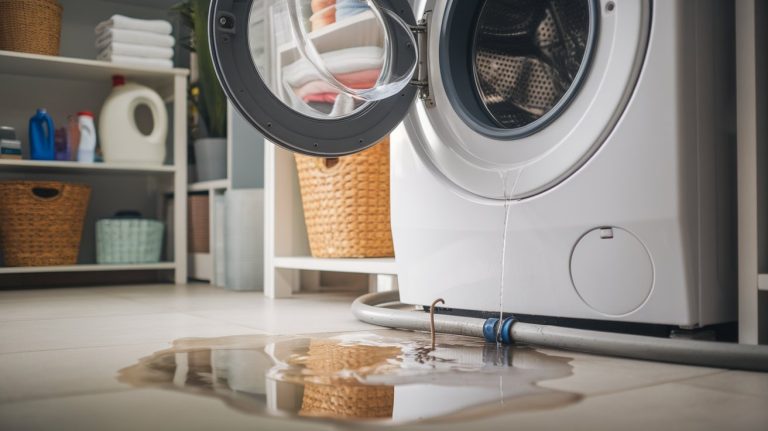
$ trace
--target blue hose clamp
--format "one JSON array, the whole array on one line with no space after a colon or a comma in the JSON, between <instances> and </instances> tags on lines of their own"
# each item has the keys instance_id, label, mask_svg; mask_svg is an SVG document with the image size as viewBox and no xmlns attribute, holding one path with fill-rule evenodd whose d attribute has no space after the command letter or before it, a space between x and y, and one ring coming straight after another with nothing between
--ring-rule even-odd
<instances>
[{"instance_id":1,"label":"blue hose clamp","mask_svg":"<svg viewBox=\"0 0 768 431\"><path fill-rule=\"evenodd\" d=\"M505 344L509 345L513 344L514 340L512 338L512 326L516 321L516 319L513 315L504 319L501 325L501 341Z\"/></svg>"},{"instance_id":2,"label":"blue hose clamp","mask_svg":"<svg viewBox=\"0 0 768 431\"><path fill-rule=\"evenodd\" d=\"M499 319L497 318L489 318L484 322L483 329L483 336L487 342L495 343L497 342L496 329Z\"/></svg>"}]
</instances>

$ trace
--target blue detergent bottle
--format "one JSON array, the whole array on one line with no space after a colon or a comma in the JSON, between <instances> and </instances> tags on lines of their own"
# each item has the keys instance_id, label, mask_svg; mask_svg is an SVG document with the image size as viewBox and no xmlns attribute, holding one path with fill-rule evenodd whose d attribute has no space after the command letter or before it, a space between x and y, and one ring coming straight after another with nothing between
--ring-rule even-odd
<instances>
[{"instance_id":1,"label":"blue detergent bottle","mask_svg":"<svg viewBox=\"0 0 768 431\"><path fill-rule=\"evenodd\" d=\"M29 142L31 157L34 160L54 160L55 156L54 133L55 129L54 124L52 119L45 109L38 109L36 113L29 121Z\"/></svg>"}]
</instances>

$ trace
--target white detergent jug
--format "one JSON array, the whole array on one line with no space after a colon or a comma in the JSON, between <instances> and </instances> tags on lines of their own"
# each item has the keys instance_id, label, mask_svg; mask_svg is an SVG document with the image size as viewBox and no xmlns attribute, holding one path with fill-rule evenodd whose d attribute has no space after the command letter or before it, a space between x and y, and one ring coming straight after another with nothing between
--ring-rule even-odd
<instances>
[{"instance_id":1,"label":"white detergent jug","mask_svg":"<svg viewBox=\"0 0 768 431\"><path fill-rule=\"evenodd\" d=\"M168 126L168 114L164 103L159 95L150 88L131 82L126 83L123 76L113 76L113 90L104 103L99 120L99 134L103 153L104 161L108 163L162 165L165 159L167 130ZM135 115L136 109L144 104L151 112L153 128L149 134L145 134L139 129Z\"/></svg>"},{"instance_id":2,"label":"white detergent jug","mask_svg":"<svg viewBox=\"0 0 768 431\"><path fill-rule=\"evenodd\" d=\"M84 163L92 163L95 161L96 139L96 132L94 124L94 117L93 113L86 111L78 112L78 123L80 135L77 156L77 161Z\"/></svg>"}]
</instances>

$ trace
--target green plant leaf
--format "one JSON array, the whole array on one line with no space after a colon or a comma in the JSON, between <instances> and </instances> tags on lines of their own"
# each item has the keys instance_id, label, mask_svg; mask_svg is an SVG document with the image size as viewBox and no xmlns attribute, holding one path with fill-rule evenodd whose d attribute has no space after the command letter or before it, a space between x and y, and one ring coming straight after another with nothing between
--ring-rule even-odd
<instances>
[{"instance_id":1,"label":"green plant leaf","mask_svg":"<svg viewBox=\"0 0 768 431\"><path fill-rule=\"evenodd\" d=\"M197 53L199 80L200 96L197 102L199 113L209 137L225 137L227 132L226 127L226 98L215 72L208 43L207 23L210 0L187 0L176 5L171 9L180 15L184 24L191 29L191 38L188 49Z\"/></svg>"}]
</instances>

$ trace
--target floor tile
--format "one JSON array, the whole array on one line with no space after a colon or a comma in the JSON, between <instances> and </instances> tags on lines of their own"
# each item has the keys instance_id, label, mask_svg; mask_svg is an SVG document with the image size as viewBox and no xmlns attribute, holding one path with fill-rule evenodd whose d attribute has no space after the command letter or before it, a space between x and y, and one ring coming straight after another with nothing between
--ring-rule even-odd
<instances>
[{"instance_id":1,"label":"floor tile","mask_svg":"<svg viewBox=\"0 0 768 431\"><path fill-rule=\"evenodd\" d=\"M541 348L541 352L574 358L571 362L575 373L567 378L539 383L544 387L592 395L608 393L687 379L722 372L718 369L618 358L602 357L583 354Z\"/></svg>"},{"instance_id":2,"label":"floor tile","mask_svg":"<svg viewBox=\"0 0 768 431\"><path fill-rule=\"evenodd\" d=\"M331 430L337 428L326 424L304 422L299 424L284 419L272 418L260 418L234 410L217 400L160 390L135 390L118 392L40 400L16 403L0 404L0 429L19 431L48 430L108 430L112 431L157 430L171 431L178 430L190 431L201 430L245 430L249 431L260 430Z\"/></svg>"},{"instance_id":3,"label":"floor tile","mask_svg":"<svg viewBox=\"0 0 768 431\"><path fill-rule=\"evenodd\" d=\"M756 396L768 400L768 373L747 372L737 371L726 371L724 372L695 378L681 382L683 384L704 388L738 394Z\"/></svg>"},{"instance_id":4,"label":"floor tile","mask_svg":"<svg viewBox=\"0 0 768 431\"><path fill-rule=\"evenodd\" d=\"M45 296L33 301L26 299L7 299L0 295L0 321L19 320L41 320L63 318L125 315L130 314L145 314L166 310L160 305L156 304L142 303L107 295L95 295L80 295L66 296L56 295L49 297Z\"/></svg>"},{"instance_id":5,"label":"floor tile","mask_svg":"<svg viewBox=\"0 0 768 431\"><path fill-rule=\"evenodd\" d=\"M347 293L330 293L326 294L308 294L296 295L290 298L269 300L262 298L250 302L244 301L229 309L189 310L190 314L215 320L249 327L273 334L288 334L367 330L381 328L358 321L352 313L350 307L356 295Z\"/></svg>"},{"instance_id":6,"label":"floor tile","mask_svg":"<svg viewBox=\"0 0 768 431\"><path fill-rule=\"evenodd\" d=\"M93 317L41 320L8 321L0 323L0 353L6 353L89 347L111 346L157 342L168 342L177 338L192 337L206 337L241 334L258 333L255 329L180 313L157 313L120 316Z\"/></svg>"},{"instance_id":7,"label":"floor tile","mask_svg":"<svg viewBox=\"0 0 768 431\"><path fill-rule=\"evenodd\" d=\"M127 366L141 358L168 347L170 343L154 343L150 344L65 350L55 350L4 354L0 355L0 381L0 403L69 396L102 392L126 390L131 389L116 380L117 370Z\"/></svg>"}]
</instances>

